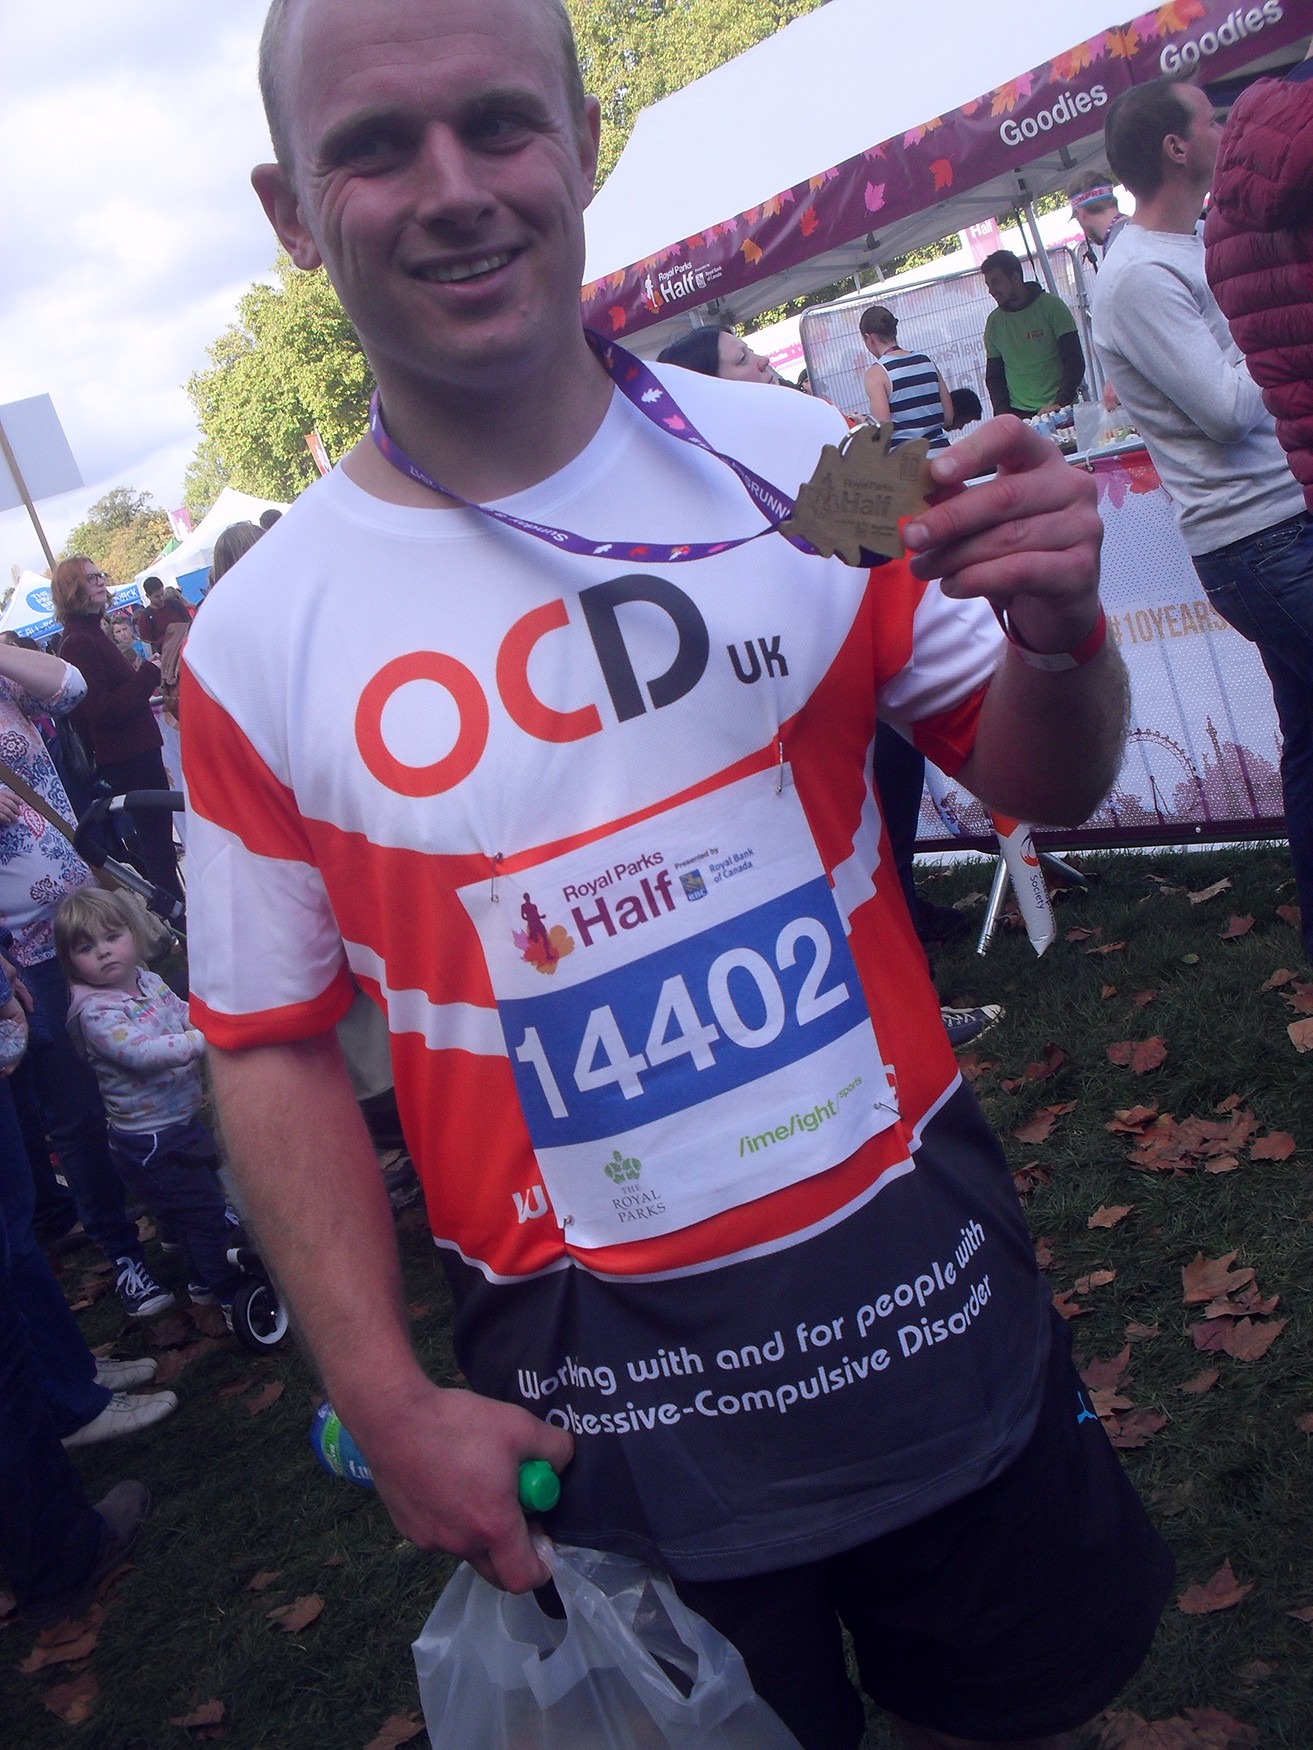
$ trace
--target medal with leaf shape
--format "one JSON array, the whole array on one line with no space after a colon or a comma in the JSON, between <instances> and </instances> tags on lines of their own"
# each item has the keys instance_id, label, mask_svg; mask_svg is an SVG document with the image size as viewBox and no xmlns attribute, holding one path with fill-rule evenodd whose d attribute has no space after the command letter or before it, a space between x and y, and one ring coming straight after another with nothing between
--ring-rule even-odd
<instances>
[{"instance_id":1,"label":"medal with leaf shape","mask_svg":"<svg viewBox=\"0 0 1313 1750\"><path fill-rule=\"evenodd\" d=\"M891 425L864 426L851 433L840 446L826 445L811 479L800 487L793 513L781 528L785 535L802 537L824 557L838 556L852 567L871 563L871 556L902 557L905 553L899 523L925 510L934 484L928 465L929 440L919 438L890 449Z\"/></svg>"}]
</instances>

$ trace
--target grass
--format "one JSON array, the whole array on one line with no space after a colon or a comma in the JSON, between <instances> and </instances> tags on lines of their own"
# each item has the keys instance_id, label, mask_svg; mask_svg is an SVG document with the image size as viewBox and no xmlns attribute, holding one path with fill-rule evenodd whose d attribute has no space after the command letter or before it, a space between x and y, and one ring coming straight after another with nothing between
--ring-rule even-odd
<instances>
[{"instance_id":1,"label":"grass","mask_svg":"<svg viewBox=\"0 0 1313 1750\"><path fill-rule=\"evenodd\" d=\"M1088 1358L1121 1352L1128 1323L1159 1329L1133 1343L1122 1395L1169 1418L1126 1463L1178 1557L1181 1590L1210 1578L1226 1559L1251 1591L1233 1608L1200 1617L1169 1607L1150 1658L1117 1706L1152 1721L1214 1707L1250 1725L1262 1750L1305 1750L1313 1740L1313 1628L1286 1614L1313 1601L1313 1515L1309 1439L1295 1420L1313 1409L1313 1325L1308 1298L1313 1249L1313 1084L1285 1029L1295 1015L1279 991L1259 988L1277 967L1302 969L1300 936L1275 910L1293 900L1284 852L1249 848L1203 855L1107 856L1085 860L1095 887L1059 906L1059 939L1038 964L1023 935L1005 930L983 960L968 941L939 957L939 983L946 1000L1002 1001L1008 1015L971 1053L978 1092L1017 1169L1046 1168L1025 1204L1033 1230L1053 1254L1048 1274L1057 1292L1095 1271L1115 1270L1113 1281L1076 1293L1075 1347ZM77 1455L92 1498L125 1473L142 1477L157 1499L136 1567L114 1589L91 1665L101 1690L89 1722L71 1729L44 1710L40 1697L67 1672L16 1673L32 1636L16 1625L0 1631L0 1746L152 1750L189 1741L169 1720L214 1697L224 1701L226 1742L246 1750L366 1746L388 1716L417 1707L409 1650L451 1567L402 1543L376 1498L319 1472L305 1441L318 1390L295 1350L257 1361L228 1344L202 1352L181 1374L179 1413L155 1433ZM1116 1110L1153 1102L1179 1119L1204 1116L1236 1094L1267 1131L1288 1131L1299 1147L1286 1161L1251 1161L1226 1174L1145 1175L1127 1164L1132 1140L1104 1128ZM1289 1323L1261 1360L1199 1353L1189 1335L1204 1311L1183 1305L1181 1271L1199 1252L1211 1259L1233 1250ZM450 1375L449 1302L425 1235L412 1224L401 1234L418 1344L436 1377ZM925 876L922 893L979 917L984 871L970 864ZM143 1333L124 1330L111 1297L81 1315L89 1341L142 1351ZM1142 1076L1108 1062L1107 1045L1153 1035L1166 1041L1167 1060ZM325 1604L314 1625L289 1635L267 1619L268 1609L314 1592ZM1076 1101L1042 1144L1023 1144L1010 1135L1044 1106ZM1067 1055L1052 1077L1005 1091L1052 1043ZM1087 1219L1099 1205L1134 1205L1118 1227L1092 1230ZM283 1394L258 1416L245 1407L266 1381L282 1382ZM1221 1376L1203 1395L1182 1394L1180 1385L1213 1365ZM1186 896L1225 876L1233 888L1197 906ZM1256 920L1247 935L1219 940L1233 913ZM280 1575L261 1593L247 1589L260 1570ZM1068 941L1073 926L1100 934ZM873 1723L871 1745L891 1742ZM247 1378L245 1393L218 1394Z\"/></svg>"}]
</instances>

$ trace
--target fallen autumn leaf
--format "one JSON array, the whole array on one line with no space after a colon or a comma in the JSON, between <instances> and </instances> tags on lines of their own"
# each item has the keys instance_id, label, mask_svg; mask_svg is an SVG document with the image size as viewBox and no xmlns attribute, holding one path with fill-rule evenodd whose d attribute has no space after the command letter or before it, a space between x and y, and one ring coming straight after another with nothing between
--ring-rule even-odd
<instances>
[{"instance_id":1,"label":"fallen autumn leaf","mask_svg":"<svg viewBox=\"0 0 1313 1750\"><path fill-rule=\"evenodd\" d=\"M289 1604L276 1607L265 1614L269 1619L277 1622L285 1633L295 1633L307 1627L318 1619L324 1608L324 1601L319 1595L309 1594L298 1598Z\"/></svg>"},{"instance_id":2,"label":"fallen autumn leaf","mask_svg":"<svg viewBox=\"0 0 1313 1750\"><path fill-rule=\"evenodd\" d=\"M1087 1222L1087 1226L1092 1229L1110 1229L1117 1226L1131 1213L1135 1206L1128 1205L1124 1206L1101 1206L1092 1213Z\"/></svg>"},{"instance_id":3,"label":"fallen autumn leaf","mask_svg":"<svg viewBox=\"0 0 1313 1750\"><path fill-rule=\"evenodd\" d=\"M1239 1583L1227 1558L1220 1569L1205 1582L1191 1586L1178 1598L1178 1609L1185 1614L1209 1614L1234 1607L1253 1590L1253 1583Z\"/></svg>"}]
</instances>

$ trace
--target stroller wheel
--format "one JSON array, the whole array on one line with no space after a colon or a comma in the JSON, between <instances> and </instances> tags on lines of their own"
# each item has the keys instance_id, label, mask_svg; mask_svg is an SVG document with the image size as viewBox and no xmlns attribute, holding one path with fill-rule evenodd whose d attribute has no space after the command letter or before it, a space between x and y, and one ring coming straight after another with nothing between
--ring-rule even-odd
<instances>
[{"instance_id":1,"label":"stroller wheel","mask_svg":"<svg viewBox=\"0 0 1313 1750\"><path fill-rule=\"evenodd\" d=\"M261 1353L278 1345L284 1339L289 1327L288 1316L270 1283L262 1279L252 1278L241 1285L234 1299L232 1311L234 1333L242 1345L252 1352Z\"/></svg>"}]
</instances>

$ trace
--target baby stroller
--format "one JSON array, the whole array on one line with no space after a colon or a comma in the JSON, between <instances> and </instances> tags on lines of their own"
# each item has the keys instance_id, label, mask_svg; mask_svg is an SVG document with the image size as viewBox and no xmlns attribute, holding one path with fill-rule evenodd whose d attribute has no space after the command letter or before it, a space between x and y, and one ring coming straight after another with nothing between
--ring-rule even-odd
<instances>
[{"instance_id":1,"label":"baby stroller","mask_svg":"<svg viewBox=\"0 0 1313 1750\"><path fill-rule=\"evenodd\" d=\"M73 838L74 849L93 870L104 871L141 898L149 912L171 931L180 945L185 945L185 909L182 903L146 879L131 863L110 854L109 842L118 850L132 848L131 815L138 810L181 812L185 804L181 791L151 791L95 795L82 815ZM253 1353L262 1353L282 1343L290 1327L287 1313L256 1249L243 1236L227 1251L228 1260L244 1278L235 1295L232 1309L233 1331L239 1342Z\"/></svg>"}]
</instances>

